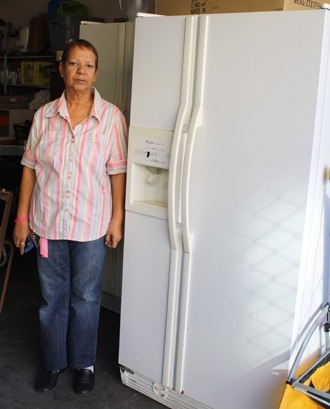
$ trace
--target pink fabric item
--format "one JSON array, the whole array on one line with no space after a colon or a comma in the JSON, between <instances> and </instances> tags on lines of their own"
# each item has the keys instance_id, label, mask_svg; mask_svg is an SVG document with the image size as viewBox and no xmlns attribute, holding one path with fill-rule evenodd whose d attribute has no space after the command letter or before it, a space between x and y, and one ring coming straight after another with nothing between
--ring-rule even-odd
<instances>
[{"instance_id":1,"label":"pink fabric item","mask_svg":"<svg viewBox=\"0 0 330 409\"><path fill-rule=\"evenodd\" d=\"M45 238L40 238L39 245L40 249L40 253L42 257L47 258L48 258L48 240Z\"/></svg>"}]
</instances>

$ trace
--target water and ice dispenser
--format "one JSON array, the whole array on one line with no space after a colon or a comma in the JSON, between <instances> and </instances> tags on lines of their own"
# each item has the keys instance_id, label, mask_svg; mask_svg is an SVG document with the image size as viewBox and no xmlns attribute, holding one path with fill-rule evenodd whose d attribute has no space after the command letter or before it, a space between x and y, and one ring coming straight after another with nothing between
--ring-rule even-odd
<instances>
[{"instance_id":1,"label":"water and ice dispenser","mask_svg":"<svg viewBox=\"0 0 330 409\"><path fill-rule=\"evenodd\" d=\"M129 136L128 171L127 188L126 209L153 216L163 218L167 218L168 184L170 157L172 143L173 131L133 127L131 126Z\"/></svg>"}]
</instances>

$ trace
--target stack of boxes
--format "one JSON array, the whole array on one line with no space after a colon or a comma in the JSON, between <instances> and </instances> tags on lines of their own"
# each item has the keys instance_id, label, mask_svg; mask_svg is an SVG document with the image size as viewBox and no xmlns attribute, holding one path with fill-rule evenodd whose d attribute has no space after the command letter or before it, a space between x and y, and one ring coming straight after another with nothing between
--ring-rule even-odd
<instances>
[{"instance_id":1,"label":"stack of boxes","mask_svg":"<svg viewBox=\"0 0 330 409\"><path fill-rule=\"evenodd\" d=\"M319 9L322 3L310 0L202 0L198 1L194 0L183 0L179 1L175 0L156 0L156 13L163 15L178 15L201 14L224 13L247 12L270 11L293 10Z\"/></svg>"}]
</instances>

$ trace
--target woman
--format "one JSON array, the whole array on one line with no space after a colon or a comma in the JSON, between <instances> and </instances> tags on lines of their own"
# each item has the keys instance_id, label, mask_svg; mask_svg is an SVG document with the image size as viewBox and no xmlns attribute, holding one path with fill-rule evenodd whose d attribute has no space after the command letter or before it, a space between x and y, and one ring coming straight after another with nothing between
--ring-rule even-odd
<instances>
[{"instance_id":1,"label":"woman","mask_svg":"<svg viewBox=\"0 0 330 409\"><path fill-rule=\"evenodd\" d=\"M127 130L124 118L118 108L103 99L93 86L98 72L98 53L87 40L72 40L66 45L59 68L65 84L65 90L60 98L45 105L36 112L25 151L22 159L23 169L17 216L14 231L14 243L23 255L28 236L32 237L37 245L40 238L37 261L42 297L42 304L39 311L43 368L36 381L35 389L39 392L48 392L55 387L59 375L67 366L75 369L74 392L86 394L93 390L95 382L94 366L95 362L103 267L106 247L114 249L122 238L127 144Z\"/></svg>"}]
</instances>

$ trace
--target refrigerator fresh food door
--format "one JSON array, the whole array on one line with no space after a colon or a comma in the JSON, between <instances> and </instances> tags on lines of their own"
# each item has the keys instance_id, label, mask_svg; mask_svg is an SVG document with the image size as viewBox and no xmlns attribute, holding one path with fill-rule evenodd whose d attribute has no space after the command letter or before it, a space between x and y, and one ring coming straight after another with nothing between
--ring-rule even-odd
<instances>
[{"instance_id":1,"label":"refrigerator fresh food door","mask_svg":"<svg viewBox=\"0 0 330 409\"><path fill-rule=\"evenodd\" d=\"M314 253L317 247L323 251L322 204L324 171L329 163L329 144L322 140L324 128L329 129L329 119L323 117L325 93L329 88L326 81L328 62L328 19L324 11L224 14L201 17L201 39L206 43L205 59L200 59L196 84L196 104L188 137L183 186L184 281L186 286L182 288L180 320L183 326L180 331L176 377L176 391L214 409L219 407L265 409L277 409L285 382L292 337L298 280L302 250ZM322 272L322 253L320 263L310 263L310 275L320 278ZM310 240L309 234L314 226L315 233Z\"/></svg>"}]
</instances>

